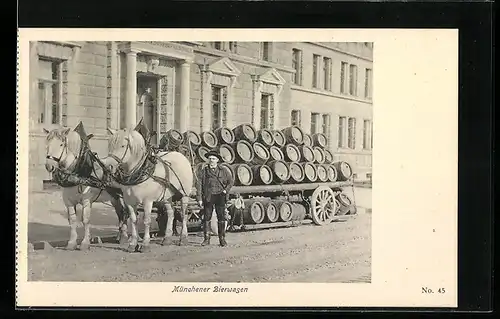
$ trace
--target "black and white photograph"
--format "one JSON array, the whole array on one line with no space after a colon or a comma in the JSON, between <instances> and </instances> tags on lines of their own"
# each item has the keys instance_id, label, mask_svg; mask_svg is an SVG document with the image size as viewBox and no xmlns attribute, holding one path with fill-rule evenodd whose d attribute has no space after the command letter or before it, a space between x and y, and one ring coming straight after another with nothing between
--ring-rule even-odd
<instances>
[{"instance_id":1,"label":"black and white photograph","mask_svg":"<svg viewBox=\"0 0 500 319\"><path fill-rule=\"evenodd\" d=\"M29 220L29 281L193 282L352 282L369 283L371 279L371 222L373 42L296 42L82 41L31 41L30 45Z\"/></svg>"},{"instance_id":2,"label":"black and white photograph","mask_svg":"<svg viewBox=\"0 0 500 319\"><path fill-rule=\"evenodd\" d=\"M173 306L280 306L287 307L454 306L457 300L457 126L458 32L451 30L252 29L137 30L25 29L20 31L18 55L16 250L16 304L27 306Z\"/></svg>"}]
</instances>

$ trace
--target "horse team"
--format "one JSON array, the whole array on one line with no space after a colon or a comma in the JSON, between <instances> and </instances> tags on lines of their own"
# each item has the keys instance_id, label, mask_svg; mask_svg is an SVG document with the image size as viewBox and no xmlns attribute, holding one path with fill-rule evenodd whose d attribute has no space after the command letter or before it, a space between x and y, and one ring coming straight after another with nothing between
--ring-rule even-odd
<instances>
[{"instance_id":1,"label":"horse team","mask_svg":"<svg viewBox=\"0 0 500 319\"><path fill-rule=\"evenodd\" d=\"M118 217L119 229L117 238L122 245L128 242L127 252L137 251L146 252L150 249L151 214L153 205L162 205L167 216L167 225L162 245L168 244L173 235L174 210L173 202L181 202L180 219L182 223L182 229L179 236L179 246L187 241L187 221L188 205L194 181L194 175L191 163L185 155L175 151L165 152L159 151L153 154L146 137L136 129L107 130L110 134L108 142L108 156L101 158L90 150L88 142L92 136L84 134L83 124L79 123L80 131L63 128L47 131L46 160L45 169L51 173L62 172L70 176L80 177L84 180L100 181L101 186L94 183L74 183L62 188L63 201L67 211L70 228L70 235L66 248L73 251L77 246L77 219L76 208L79 203L82 207L82 216L84 228L84 237L80 245L80 250L87 250L91 244L90 221L92 204L96 202L111 202ZM137 209L140 204L144 209L144 234L141 246L139 242ZM128 236L128 225L130 220L131 236ZM86 176L79 176L82 172L86 172Z\"/></svg>"}]
</instances>

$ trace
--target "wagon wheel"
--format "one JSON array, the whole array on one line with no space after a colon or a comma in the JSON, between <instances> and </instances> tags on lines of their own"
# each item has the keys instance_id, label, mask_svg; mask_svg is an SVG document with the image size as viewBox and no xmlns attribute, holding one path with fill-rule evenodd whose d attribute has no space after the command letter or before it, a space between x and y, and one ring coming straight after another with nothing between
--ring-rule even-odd
<instances>
[{"instance_id":1,"label":"wagon wheel","mask_svg":"<svg viewBox=\"0 0 500 319\"><path fill-rule=\"evenodd\" d=\"M311 197L311 215L313 222L317 225L325 225L331 223L334 218L336 211L337 205L335 199L334 193L331 188L324 186L319 186L313 193Z\"/></svg>"}]
</instances>

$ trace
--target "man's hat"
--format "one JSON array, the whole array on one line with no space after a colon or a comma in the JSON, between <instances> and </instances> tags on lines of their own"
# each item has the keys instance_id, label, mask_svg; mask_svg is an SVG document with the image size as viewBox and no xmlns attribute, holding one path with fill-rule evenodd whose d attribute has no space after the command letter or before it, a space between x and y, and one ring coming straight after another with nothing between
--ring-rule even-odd
<instances>
[{"instance_id":1,"label":"man's hat","mask_svg":"<svg viewBox=\"0 0 500 319\"><path fill-rule=\"evenodd\" d=\"M210 156L214 156L218 158L219 162L223 162L223 160L219 153L216 151L212 150L210 151L205 154L206 158L209 158Z\"/></svg>"}]
</instances>

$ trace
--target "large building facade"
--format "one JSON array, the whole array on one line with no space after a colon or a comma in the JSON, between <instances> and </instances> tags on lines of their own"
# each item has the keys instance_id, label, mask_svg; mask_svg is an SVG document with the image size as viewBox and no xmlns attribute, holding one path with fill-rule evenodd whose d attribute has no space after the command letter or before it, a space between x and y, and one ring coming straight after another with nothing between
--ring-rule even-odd
<instances>
[{"instance_id":1,"label":"large building facade","mask_svg":"<svg viewBox=\"0 0 500 319\"><path fill-rule=\"evenodd\" d=\"M372 43L253 42L39 42L30 42L30 188L41 189L43 180L51 179L44 168L45 158L45 135L42 130L63 126L74 127L82 120L87 131L94 134L90 146L102 156L107 154L107 128L117 129L135 126L141 117L151 130L158 132L155 142L170 129L204 131L222 126L233 127L243 123L251 123L257 128L281 129L292 124L300 125L306 133L324 132L329 138L330 148L336 159L346 159L353 167L358 179L371 178L372 76Z\"/></svg>"}]
</instances>

